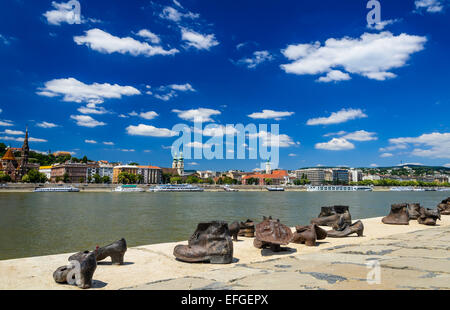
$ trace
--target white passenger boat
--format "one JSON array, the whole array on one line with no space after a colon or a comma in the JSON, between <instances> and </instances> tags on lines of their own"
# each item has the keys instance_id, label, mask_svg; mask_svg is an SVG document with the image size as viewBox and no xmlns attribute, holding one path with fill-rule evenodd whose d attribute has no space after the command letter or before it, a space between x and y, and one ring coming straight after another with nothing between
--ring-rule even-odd
<instances>
[{"instance_id":1,"label":"white passenger boat","mask_svg":"<svg viewBox=\"0 0 450 310\"><path fill-rule=\"evenodd\" d=\"M226 185L223 187L225 191L230 192L237 192L240 190L233 188L232 188L228 185Z\"/></svg>"},{"instance_id":2,"label":"white passenger boat","mask_svg":"<svg viewBox=\"0 0 450 310\"><path fill-rule=\"evenodd\" d=\"M152 187L147 191L152 192L203 192L204 190L203 188L189 184L164 184L160 185L157 185L153 187Z\"/></svg>"},{"instance_id":3,"label":"white passenger boat","mask_svg":"<svg viewBox=\"0 0 450 310\"><path fill-rule=\"evenodd\" d=\"M34 192L77 192L81 191L77 188L70 186L67 186L63 187L52 187L46 188L44 187L35 189Z\"/></svg>"},{"instance_id":4,"label":"white passenger boat","mask_svg":"<svg viewBox=\"0 0 450 310\"><path fill-rule=\"evenodd\" d=\"M267 187L266 189L269 191L283 191L286 190L282 187Z\"/></svg>"},{"instance_id":5,"label":"white passenger boat","mask_svg":"<svg viewBox=\"0 0 450 310\"><path fill-rule=\"evenodd\" d=\"M144 192L145 190L145 189L138 187L136 186L138 185L122 185L120 186L119 186L114 189L113 188L113 192Z\"/></svg>"},{"instance_id":6,"label":"white passenger boat","mask_svg":"<svg viewBox=\"0 0 450 310\"><path fill-rule=\"evenodd\" d=\"M396 187L390 187L390 191L413 191L413 187L405 186L400 186Z\"/></svg>"},{"instance_id":7,"label":"white passenger boat","mask_svg":"<svg viewBox=\"0 0 450 310\"><path fill-rule=\"evenodd\" d=\"M331 185L321 185L317 186L307 186L307 191L357 191L372 191L373 189L372 187L368 186L351 186Z\"/></svg>"}]
</instances>

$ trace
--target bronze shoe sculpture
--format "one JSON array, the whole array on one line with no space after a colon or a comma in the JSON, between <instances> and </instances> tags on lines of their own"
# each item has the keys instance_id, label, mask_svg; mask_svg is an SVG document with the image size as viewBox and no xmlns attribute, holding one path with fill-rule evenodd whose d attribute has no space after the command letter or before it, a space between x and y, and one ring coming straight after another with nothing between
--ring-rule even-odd
<instances>
[{"instance_id":1,"label":"bronze shoe sculpture","mask_svg":"<svg viewBox=\"0 0 450 310\"><path fill-rule=\"evenodd\" d=\"M240 225L239 222L234 222L229 225L228 224L230 235L233 239L233 241L238 241L237 237L240 229Z\"/></svg>"},{"instance_id":2,"label":"bronze shoe sculpture","mask_svg":"<svg viewBox=\"0 0 450 310\"><path fill-rule=\"evenodd\" d=\"M419 203L409 203L407 207L408 211L409 219L418 219L418 218L420 215L420 208L421 208Z\"/></svg>"},{"instance_id":3,"label":"bronze shoe sculpture","mask_svg":"<svg viewBox=\"0 0 450 310\"><path fill-rule=\"evenodd\" d=\"M84 289L92 287L92 278L97 266L96 257L95 252L84 251L71 256L69 259L70 263L69 265L59 267L53 274L54 282L60 283L64 283L75 284L79 287Z\"/></svg>"},{"instance_id":4,"label":"bronze shoe sculpture","mask_svg":"<svg viewBox=\"0 0 450 310\"><path fill-rule=\"evenodd\" d=\"M333 238L337 238L346 237L352 234L356 233L358 237L362 237L363 235L364 227L363 222L359 220L350 225L348 223L342 222L339 227L333 227L333 230L331 230L327 232L327 236Z\"/></svg>"},{"instance_id":5,"label":"bronze shoe sculpture","mask_svg":"<svg viewBox=\"0 0 450 310\"><path fill-rule=\"evenodd\" d=\"M409 223L408 204L406 203L403 203L399 204L392 204L390 214L382 218L382 222L385 224L404 225L409 225Z\"/></svg>"},{"instance_id":6,"label":"bronze shoe sculpture","mask_svg":"<svg viewBox=\"0 0 450 310\"><path fill-rule=\"evenodd\" d=\"M302 226L297 226L295 227L296 231L293 235L291 242L295 243L304 244L308 246L315 246L316 244L316 240L321 240L326 238L327 237L327 233L326 231L315 224L310 224L312 225Z\"/></svg>"},{"instance_id":7,"label":"bronze shoe sculpture","mask_svg":"<svg viewBox=\"0 0 450 310\"><path fill-rule=\"evenodd\" d=\"M177 245L174 249L173 254L178 260L186 262L209 262L212 264L227 264L232 262L233 256L233 244L227 223L222 221L213 221L211 222L199 223L196 230L189 240L187 245Z\"/></svg>"},{"instance_id":8,"label":"bronze shoe sculpture","mask_svg":"<svg viewBox=\"0 0 450 310\"><path fill-rule=\"evenodd\" d=\"M240 229L238 235L239 236L243 236L253 238L255 235L255 225L253 221L249 219L247 219L246 222L240 222Z\"/></svg>"},{"instance_id":9,"label":"bronze shoe sculpture","mask_svg":"<svg viewBox=\"0 0 450 310\"><path fill-rule=\"evenodd\" d=\"M349 211L349 206L344 206L337 205L330 207L322 207L318 218L311 219L311 224L315 224L321 226L332 226L336 225L339 220L341 219L341 215L344 215L343 219L346 223L351 224L351 215Z\"/></svg>"},{"instance_id":10,"label":"bronze shoe sculpture","mask_svg":"<svg viewBox=\"0 0 450 310\"><path fill-rule=\"evenodd\" d=\"M273 221L272 217L267 218L263 216L263 221L255 226L255 231L256 235L253 243L255 247L261 249L266 248L270 248L274 252L282 251L283 250L279 245L287 245L292 239L293 234L290 228L280 222L279 219Z\"/></svg>"},{"instance_id":11,"label":"bronze shoe sculpture","mask_svg":"<svg viewBox=\"0 0 450 310\"><path fill-rule=\"evenodd\" d=\"M437 207L441 215L450 215L450 197L447 197L449 198L443 200Z\"/></svg>"},{"instance_id":12,"label":"bronze shoe sculpture","mask_svg":"<svg viewBox=\"0 0 450 310\"><path fill-rule=\"evenodd\" d=\"M429 225L431 226L436 225L436 220L439 219L440 221L440 214L438 209L430 209L422 207L420 209L420 215L418 219L418 223L420 224Z\"/></svg>"},{"instance_id":13,"label":"bronze shoe sculpture","mask_svg":"<svg viewBox=\"0 0 450 310\"><path fill-rule=\"evenodd\" d=\"M127 251L127 246L126 241L123 237L122 239L103 247L97 247L94 251L96 255L96 262L100 261L108 257L111 257L112 264L118 265L122 265L125 252ZM74 260L79 259L79 256L89 251L80 252L72 255L68 260Z\"/></svg>"}]
</instances>

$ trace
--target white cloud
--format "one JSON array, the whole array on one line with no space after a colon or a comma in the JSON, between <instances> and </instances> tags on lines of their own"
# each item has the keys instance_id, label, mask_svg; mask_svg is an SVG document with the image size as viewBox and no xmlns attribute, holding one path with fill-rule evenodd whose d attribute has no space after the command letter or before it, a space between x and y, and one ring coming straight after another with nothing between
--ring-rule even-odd
<instances>
[{"instance_id":1,"label":"white cloud","mask_svg":"<svg viewBox=\"0 0 450 310\"><path fill-rule=\"evenodd\" d=\"M296 145L300 145L300 142L294 142L291 137L285 134L274 134L262 130L258 133L248 135L249 139L252 139L259 138L262 146L277 147L288 147Z\"/></svg>"},{"instance_id":2,"label":"white cloud","mask_svg":"<svg viewBox=\"0 0 450 310\"><path fill-rule=\"evenodd\" d=\"M324 143L317 143L315 146L316 149L331 150L333 151L348 150L354 149L354 145L350 142L343 138L334 138L328 142Z\"/></svg>"},{"instance_id":3,"label":"white cloud","mask_svg":"<svg viewBox=\"0 0 450 310\"><path fill-rule=\"evenodd\" d=\"M183 17L184 18L194 19L199 18L200 15L192 12L183 13L172 7L166 6L160 14L159 16L164 19L170 20L177 23L181 21ZM182 8L181 6L178 7Z\"/></svg>"},{"instance_id":4,"label":"white cloud","mask_svg":"<svg viewBox=\"0 0 450 310\"><path fill-rule=\"evenodd\" d=\"M130 117L124 114L119 114L118 117L123 118L128 118Z\"/></svg>"},{"instance_id":5,"label":"white cloud","mask_svg":"<svg viewBox=\"0 0 450 310\"><path fill-rule=\"evenodd\" d=\"M322 135L325 137L334 136L341 136L346 134L348 132L344 131L341 131L337 132L333 132Z\"/></svg>"},{"instance_id":6,"label":"white cloud","mask_svg":"<svg viewBox=\"0 0 450 310\"><path fill-rule=\"evenodd\" d=\"M450 163L446 164L442 165L447 168L450 168Z\"/></svg>"},{"instance_id":7,"label":"white cloud","mask_svg":"<svg viewBox=\"0 0 450 310\"><path fill-rule=\"evenodd\" d=\"M305 44L289 45L286 49L282 50L282 54L288 59L292 61L291 63L280 65L285 72L300 75L314 75L332 71L337 67L342 68L349 73L358 74L367 77L371 79L382 80L395 77L395 74L387 71L389 70L405 66L411 54L422 50L427 39L426 37L405 34L405 33L396 36L389 32L385 31L380 33L365 33L359 38L355 38L345 37L341 39L337 39L331 38L325 41L323 47L319 41L312 44Z\"/></svg>"},{"instance_id":8,"label":"white cloud","mask_svg":"<svg viewBox=\"0 0 450 310\"><path fill-rule=\"evenodd\" d=\"M291 153L287 155L290 157L295 157L299 155L292 153Z\"/></svg>"},{"instance_id":9,"label":"white cloud","mask_svg":"<svg viewBox=\"0 0 450 310\"><path fill-rule=\"evenodd\" d=\"M196 166L200 164L196 162L195 162L190 162L189 165L192 166Z\"/></svg>"},{"instance_id":10,"label":"white cloud","mask_svg":"<svg viewBox=\"0 0 450 310\"><path fill-rule=\"evenodd\" d=\"M71 115L70 118L75 120L78 126L87 127L94 128L92 127L102 126L106 125L106 123L97 121L90 116L86 115Z\"/></svg>"},{"instance_id":11,"label":"white cloud","mask_svg":"<svg viewBox=\"0 0 450 310\"><path fill-rule=\"evenodd\" d=\"M130 135L144 136L161 137L168 137L177 136L178 134L179 133L165 128L157 128L150 125L140 124L136 126L131 125L126 128L127 133Z\"/></svg>"},{"instance_id":12,"label":"white cloud","mask_svg":"<svg viewBox=\"0 0 450 310\"><path fill-rule=\"evenodd\" d=\"M24 140L24 138L20 137L1 136L0 136L0 140L12 141L23 142ZM28 137L29 142L47 142L47 140L38 138Z\"/></svg>"},{"instance_id":13,"label":"white cloud","mask_svg":"<svg viewBox=\"0 0 450 310\"><path fill-rule=\"evenodd\" d=\"M176 92L174 91L170 91L169 93L163 94L154 94L155 99L156 98L164 101L168 101L173 98L177 96Z\"/></svg>"},{"instance_id":14,"label":"white cloud","mask_svg":"<svg viewBox=\"0 0 450 310\"><path fill-rule=\"evenodd\" d=\"M83 114L95 114L100 115L108 113L111 113L102 107L98 107L94 105L96 104L89 104L91 105L90 107L88 103L88 106L78 108L77 111Z\"/></svg>"},{"instance_id":15,"label":"white cloud","mask_svg":"<svg viewBox=\"0 0 450 310\"><path fill-rule=\"evenodd\" d=\"M415 2L416 12L420 12L424 10L430 13L435 13L443 11L444 7L443 5L443 1L439 0L416 0Z\"/></svg>"},{"instance_id":16,"label":"white cloud","mask_svg":"<svg viewBox=\"0 0 450 310\"><path fill-rule=\"evenodd\" d=\"M192 142L190 142L185 145L186 147L193 148L211 148L212 145L207 143L203 143L196 141Z\"/></svg>"},{"instance_id":17,"label":"white cloud","mask_svg":"<svg viewBox=\"0 0 450 310\"><path fill-rule=\"evenodd\" d=\"M114 36L100 29L96 28L86 31L84 36L75 36L74 41L79 45L85 45L94 50L103 53L111 54L116 52L122 54L129 54L133 56L143 55L148 57L156 55L172 55L180 52L176 49L165 50L160 46L154 46L150 45L146 42L141 42L129 37L124 37L122 38Z\"/></svg>"},{"instance_id":18,"label":"white cloud","mask_svg":"<svg viewBox=\"0 0 450 310\"><path fill-rule=\"evenodd\" d=\"M119 149L120 151L125 152L135 152L135 149Z\"/></svg>"},{"instance_id":19,"label":"white cloud","mask_svg":"<svg viewBox=\"0 0 450 310\"><path fill-rule=\"evenodd\" d=\"M400 20L398 19L392 19L388 20L380 21L380 22L373 25L368 25L366 26L370 29L380 30L379 31L384 29L386 26L391 25L398 22Z\"/></svg>"},{"instance_id":20,"label":"white cloud","mask_svg":"<svg viewBox=\"0 0 450 310\"><path fill-rule=\"evenodd\" d=\"M155 90L156 92L152 92L148 93L151 94L156 98L164 101L168 101L178 96L177 92L196 92L196 91L192 86L191 84L187 83L183 84L173 84L166 86L161 86ZM166 91L169 90L168 92Z\"/></svg>"},{"instance_id":21,"label":"white cloud","mask_svg":"<svg viewBox=\"0 0 450 310\"><path fill-rule=\"evenodd\" d=\"M35 124L37 125L36 126L43 128L52 128L59 127L59 125L49 122L44 121L40 123Z\"/></svg>"},{"instance_id":22,"label":"white cloud","mask_svg":"<svg viewBox=\"0 0 450 310\"><path fill-rule=\"evenodd\" d=\"M374 132L368 132L364 130L360 130L350 133L349 133L341 137L347 140L360 141L369 141L376 140L378 139L375 135L377 134Z\"/></svg>"},{"instance_id":23,"label":"white cloud","mask_svg":"<svg viewBox=\"0 0 450 310\"><path fill-rule=\"evenodd\" d=\"M395 144L397 145L392 145L387 147L381 148L378 150L381 152L385 152L401 149L406 149L408 147L407 144Z\"/></svg>"},{"instance_id":24,"label":"white cloud","mask_svg":"<svg viewBox=\"0 0 450 310\"><path fill-rule=\"evenodd\" d=\"M177 91L181 91L185 92L186 91L190 91L195 92L195 89L188 83L184 84L175 84L169 85L170 88Z\"/></svg>"},{"instance_id":25,"label":"white cloud","mask_svg":"<svg viewBox=\"0 0 450 310\"><path fill-rule=\"evenodd\" d=\"M2 133L10 135L24 135L26 134L22 131L12 130L7 129L3 132Z\"/></svg>"},{"instance_id":26,"label":"white cloud","mask_svg":"<svg viewBox=\"0 0 450 310\"><path fill-rule=\"evenodd\" d=\"M256 67L260 64L267 61L271 61L274 57L266 50L262 50L264 51L256 51L253 53L253 57L249 58L243 58L237 61L238 64L242 64L246 66L251 69Z\"/></svg>"},{"instance_id":27,"label":"white cloud","mask_svg":"<svg viewBox=\"0 0 450 310\"><path fill-rule=\"evenodd\" d=\"M182 35L182 39L184 42L185 40L188 47L193 47L197 49L202 50L200 49L208 50L212 47L219 45L219 42L215 39L215 35L213 34L204 35L189 29L183 28L181 30Z\"/></svg>"},{"instance_id":28,"label":"white cloud","mask_svg":"<svg viewBox=\"0 0 450 310\"><path fill-rule=\"evenodd\" d=\"M93 140L85 140L85 143L92 144L97 144L97 141Z\"/></svg>"},{"instance_id":29,"label":"white cloud","mask_svg":"<svg viewBox=\"0 0 450 310\"><path fill-rule=\"evenodd\" d=\"M370 167L377 167L378 165L374 163L370 164Z\"/></svg>"},{"instance_id":30,"label":"white cloud","mask_svg":"<svg viewBox=\"0 0 450 310\"><path fill-rule=\"evenodd\" d=\"M247 116L254 119L272 119L279 120L284 117L290 116L294 114L294 112L280 111L266 110L261 111L263 112L255 112Z\"/></svg>"},{"instance_id":31,"label":"white cloud","mask_svg":"<svg viewBox=\"0 0 450 310\"><path fill-rule=\"evenodd\" d=\"M209 125L204 128L200 130L198 130L195 128L193 128L193 131L201 134L204 136L216 137L220 137L224 135L235 135L238 133L237 129L233 126L213 125L211 126Z\"/></svg>"},{"instance_id":32,"label":"white cloud","mask_svg":"<svg viewBox=\"0 0 450 310\"><path fill-rule=\"evenodd\" d=\"M76 24L80 24L83 22L81 16L80 11L75 9L76 5L80 9L80 2L71 0L66 3L57 3L53 1L52 5L55 10L50 10L43 14L46 18L48 23L52 25L60 25L61 23Z\"/></svg>"},{"instance_id":33,"label":"white cloud","mask_svg":"<svg viewBox=\"0 0 450 310\"><path fill-rule=\"evenodd\" d=\"M129 116L138 116L138 113L134 111L131 112L127 114L131 115Z\"/></svg>"},{"instance_id":34,"label":"white cloud","mask_svg":"<svg viewBox=\"0 0 450 310\"><path fill-rule=\"evenodd\" d=\"M307 125L326 125L343 123L352 120L359 118L365 118L368 116L367 115L363 113L361 109L351 109L353 108L346 109L344 108L337 112L333 112L329 117L322 117L310 119L307 121Z\"/></svg>"},{"instance_id":35,"label":"white cloud","mask_svg":"<svg viewBox=\"0 0 450 310\"><path fill-rule=\"evenodd\" d=\"M6 126L4 127L9 126L14 126L13 122L8 120L0 120L0 126Z\"/></svg>"},{"instance_id":36,"label":"white cloud","mask_svg":"<svg viewBox=\"0 0 450 310\"><path fill-rule=\"evenodd\" d=\"M114 145L114 143L112 142L106 142L106 141L102 143L105 145Z\"/></svg>"},{"instance_id":37,"label":"white cloud","mask_svg":"<svg viewBox=\"0 0 450 310\"><path fill-rule=\"evenodd\" d=\"M155 44L159 44L161 41L158 35L157 35L150 31L146 29L141 29L137 34L137 35L142 37L146 39L152 43Z\"/></svg>"},{"instance_id":38,"label":"white cloud","mask_svg":"<svg viewBox=\"0 0 450 310\"><path fill-rule=\"evenodd\" d=\"M415 147L412 151L410 155L422 157L437 158L450 158L450 133L442 133L434 132L429 134L423 134L417 137L404 137L389 139L390 144L394 146L411 144Z\"/></svg>"},{"instance_id":39,"label":"white cloud","mask_svg":"<svg viewBox=\"0 0 450 310\"><path fill-rule=\"evenodd\" d=\"M151 120L158 116L159 115L155 112L153 111L150 111L146 112L142 112L138 115L142 118L149 120Z\"/></svg>"},{"instance_id":40,"label":"white cloud","mask_svg":"<svg viewBox=\"0 0 450 310\"><path fill-rule=\"evenodd\" d=\"M379 156L383 158L389 157L392 157L394 155L391 153L385 152L387 153L383 153Z\"/></svg>"},{"instance_id":41,"label":"white cloud","mask_svg":"<svg viewBox=\"0 0 450 310\"><path fill-rule=\"evenodd\" d=\"M132 96L141 94L139 90L131 86L121 86L117 84L113 84L106 83L102 84L96 83L90 84L86 84L77 80L74 78L67 78L65 79L56 79L46 82L44 87L39 89L38 95L47 96L47 97L64 96L62 101L71 102L77 102L79 103L84 102L94 104L102 103L106 99L119 99L123 96Z\"/></svg>"},{"instance_id":42,"label":"white cloud","mask_svg":"<svg viewBox=\"0 0 450 310\"><path fill-rule=\"evenodd\" d=\"M351 78L349 74L338 70L331 70L333 71L329 71L326 76L324 76L320 77L317 81L322 82L330 82L335 81L335 82L339 81L350 80Z\"/></svg>"},{"instance_id":43,"label":"white cloud","mask_svg":"<svg viewBox=\"0 0 450 310\"><path fill-rule=\"evenodd\" d=\"M211 117L211 116L216 115L220 115L221 113L220 111L212 109L203 108L199 108L197 109L183 110L173 109L172 112L177 113L178 117L182 119L190 121L209 122L214 122L214 121Z\"/></svg>"}]
</instances>

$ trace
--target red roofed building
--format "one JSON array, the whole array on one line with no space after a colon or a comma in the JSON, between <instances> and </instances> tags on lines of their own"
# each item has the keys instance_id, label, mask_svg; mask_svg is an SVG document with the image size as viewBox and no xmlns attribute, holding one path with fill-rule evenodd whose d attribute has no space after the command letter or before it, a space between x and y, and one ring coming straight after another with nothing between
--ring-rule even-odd
<instances>
[{"instance_id":1,"label":"red roofed building","mask_svg":"<svg viewBox=\"0 0 450 310\"><path fill-rule=\"evenodd\" d=\"M262 173L258 172L250 174L248 174L242 177L242 184L243 184L247 185L248 180L252 178L258 180L258 185L268 185L267 182L270 178L271 182L270 181L271 185L280 185L285 184L289 181L289 176L286 170L275 170L270 173Z\"/></svg>"}]
</instances>

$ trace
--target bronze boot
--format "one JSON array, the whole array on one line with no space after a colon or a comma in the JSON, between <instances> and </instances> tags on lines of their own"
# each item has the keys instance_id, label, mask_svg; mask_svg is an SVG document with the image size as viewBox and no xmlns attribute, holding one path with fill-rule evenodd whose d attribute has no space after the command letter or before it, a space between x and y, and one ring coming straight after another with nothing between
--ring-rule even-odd
<instances>
[{"instance_id":1,"label":"bronze boot","mask_svg":"<svg viewBox=\"0 0 450 310\"><path fill-rule=\"evenodd\" d=\"M354 223L350 225L348 223L344 223L339 227L335 227L331 230L327 232L327 236L333 238L337 238L346 237L354 233L356 233L358 237L364 236L363 235L364 227L363 223L359 220Z\"/></svg>"},{"instance_id":2,"label":"bronze boot","mask_svg":"<svg viewBox=\"0 0 450 310\"><path fill-rule=\"evenodd\" d=\"M70 264L68 265L59 267L53 274L54 282L61 283L70 283L75 284L79 287L84 289L92 287L92 278L97 266L96 260L96 256L95 252L86 251L77 253L69 257Z\"/></svg>"},{"instance_id":3,"label":"bronze boot","mask_svg":"<svg viewBox=\"0 0 450 310\"><path fill-rule=\"evenodd\" d=\"M240 229L238 235L239 236L243 236L253 238L255 234L255 226L253 221L249 219L248 218L246 222L240 222Z\"/></svg>"},{"instance_id":4,"label":"bronze boot","mask_svg":"<svg viewBox=\"0 0 450 310\"><path fill-rule=\"evenodd\" d=\"M178 260L186 262L209 262L213 264L227 264L232 262L233 256L233 244L228 227L227 222L217 221L213 221L211 222L199 223L196 230L189 240L187 245L177 245L174 249L173 254Z\"/></svg>"},{"instance_id":5,"label":"bronze boot","mask_svg":"<svg viewBox=\"0 0 450 310\"><path fill-rule=\"evenodd\" d=\"M238 241L237 237L240 229L240 225L239 222L234 222L229 225L228 224L229 228L230 235L233 239L233 241Z\"/></svg>"},{"instance_id":6,"label":"bronze boot","mask_svg":"<svg viewBox=\"0 0 450 310\"><path fill-rule=\"evenodd\" d=\"M418 223L421 224L433 226L436 225L436 220L439 219L440 221L440 214L438 209L430 209L421 207L420 210L420 215L418 219Z\"/></svg>"},{"instance_id":7,"label":"bronze boot","mask_svg":"<svg viewBox=\"0 0 450 310\"><path fill-rule=\"evenodd\" d=\"M441 215L450 215L450 197L447 197L449 198L443 200L440 204L438 204L437 208L439 211Z\"/></svg>"},{"instance_id":8,"label":"bronze boot","mask_svg":"<svg viewBox=\"0 0 450 310\"><path fill-rule=\"evenodd\" d=\"M308 246L315 246L316 244L316 240L321 240L326 238L327 237L327 233L326 231L315 224L310 224L312 225L302 226L297 226L295 227L296 231L293 235L291 242L295 243L304 244Z\"/></svg>"},{"instance_id":9,"label":"bronze boot","mask_svg":"<svg viewBox=\"0 0 450 310\"><path fill-rule=\"evenodd\" d=\"M102 260L108 257L111 257L112 264L119 265L123 265L124 255L127 250L127 247L126 240L123 238L119 240L106 246L99 248L95 249L96 254L96 258L97 262Z\"/></svg>"},{"instance_id":10,"label":"bronze boot","mask_svg":"<svg viewBox=\"0 0 450 310\"><path fill-rule=\"evenodd\" d=\"M255 226L255 232L256 235L254 241L254 246L257 248L265 248L269 247L272 251L277 252L283 250L279 245L287 245L291 240L293 235L291 229L285 225L284 225L278 220L273 220L270 216L269 218L263 217L263 221Z\"/></svg>"},{"instance_id":11,"label":"bronze boot","mask_svg":"<svg viewBox=\"0 0 450 310\"><path fill-rule=\"evenodd\" d=\"M409 203L407 207L408 211L409 219L418 219L418 218L420 215L420 208L421 208L419 203Z\"/></svg>"},{"instance_id":12,"label":"bronze boot","mask_svg":"<svg viewBox=\"0 0 450 310\"><path fill-rule=\"evenodd\" d=\"M404 203L400 204L392 204L391 206L391 210L389 215L382 218L382 222L385 224L405 225L409 225L409 219L408 210L407 208L408 204Z\"/></svg>"},{"instance_id":13,"label":"bronze boot","mask_svg":"<svg viewBox=\"0 0 450 310\"><path fill-rule=\"evenodd\" d=\"M344 206L336 205L338 206L326 207L322 207L318 218L311 219L311 224L315 224L321 226L334 226L340 220L342 214L345 222L351 225L351 215L349 211L349 206Z\"/></svg>"}]
</instances>

